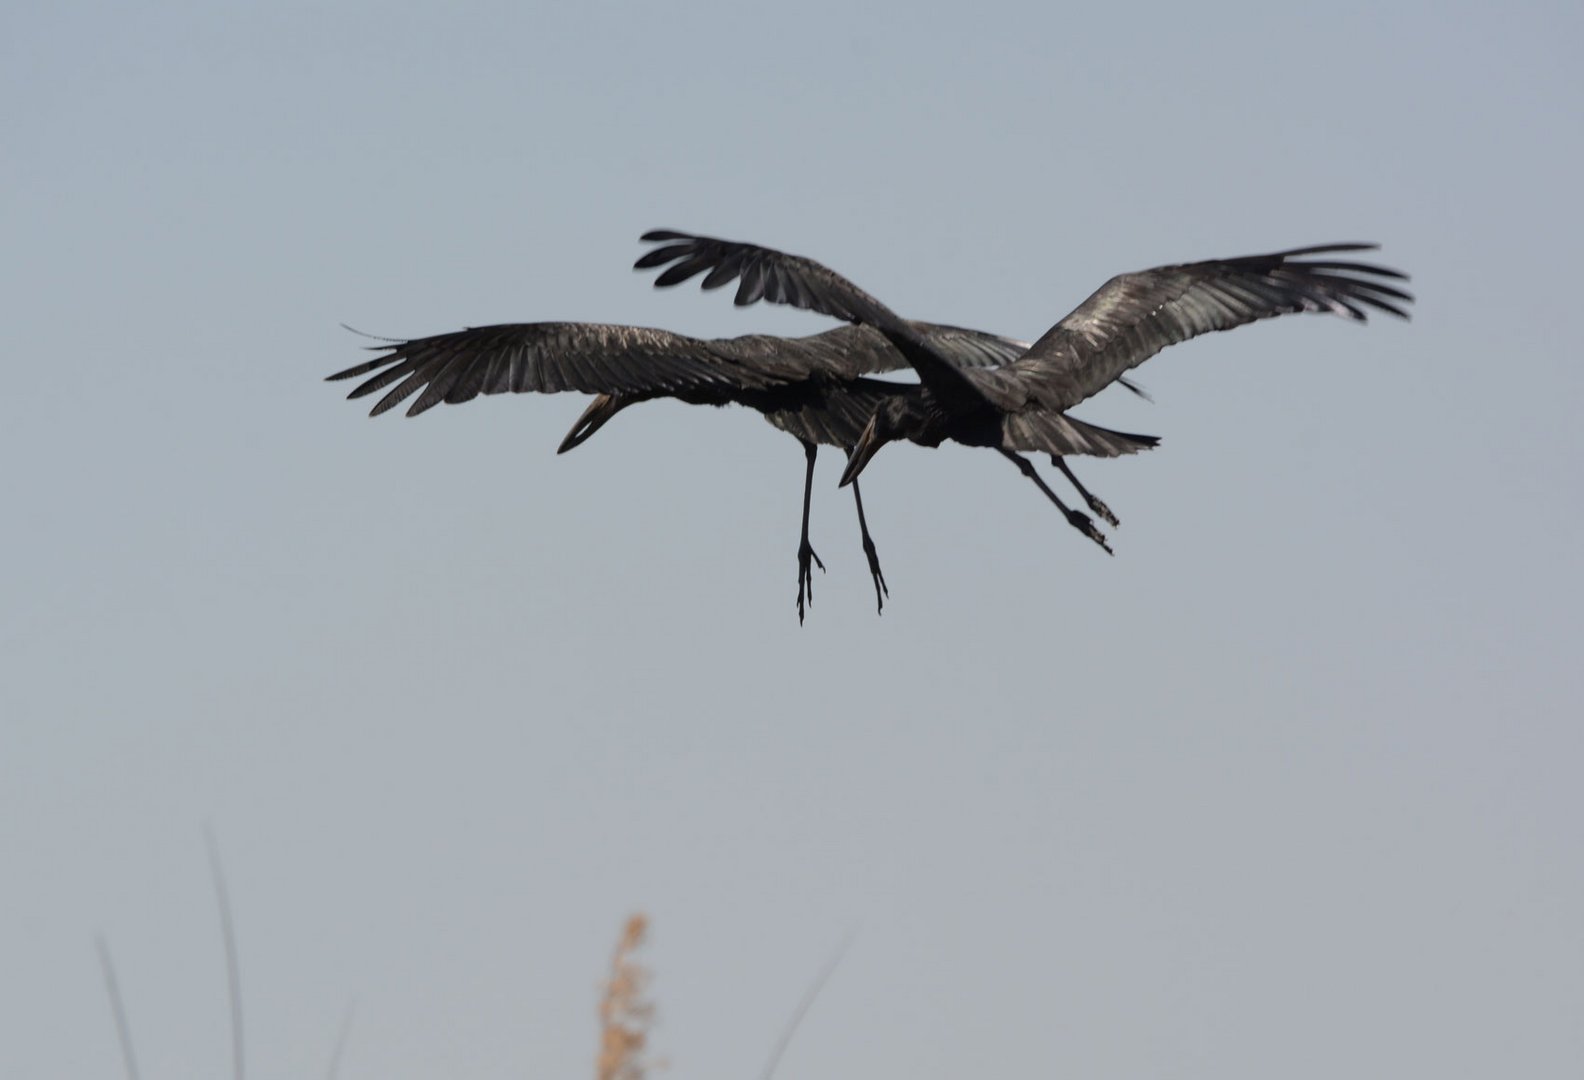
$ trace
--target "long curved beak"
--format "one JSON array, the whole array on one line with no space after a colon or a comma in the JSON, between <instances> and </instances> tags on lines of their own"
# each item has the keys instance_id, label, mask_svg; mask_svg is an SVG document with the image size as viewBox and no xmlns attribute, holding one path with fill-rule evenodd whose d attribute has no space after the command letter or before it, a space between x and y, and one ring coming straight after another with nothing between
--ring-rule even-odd
<instances>
[{"instance_id":1,"label":"long curved beak","mask_svg":"<svg viewBox=\"0 0 1584 1080\"><path fill-rule=\"evenodd\" d=\"M864 469L869 461L885 443L876 437L876 420L871 418L849 456L847 464L840 479L839 486L844 487L850 485Z\"/></svg>"},{"instance_id":2,"label":"long curved beak","mask_svg":"<svg viewBox=\"0 0 1584 1080\"><path fill-rule=\"evenodd\" d=\"M619 398L608 394L599 394L574 424L558 447L557 454L564 453L585 441L615 414L634 402L632 399Z\"/></svg>"}]
</instances>

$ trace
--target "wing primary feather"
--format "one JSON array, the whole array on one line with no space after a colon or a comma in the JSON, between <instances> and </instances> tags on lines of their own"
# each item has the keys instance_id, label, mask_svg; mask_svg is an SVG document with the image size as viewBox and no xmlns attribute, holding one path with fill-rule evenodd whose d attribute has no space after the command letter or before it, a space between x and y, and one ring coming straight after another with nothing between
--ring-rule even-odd
<instances>
[{"instance_id":1,"label":"wing primary feather","mask_svg":"<svg viewBox=\"0 0 1584 1080\"><path fill-rule=\"evenodd\" d=\"M681 260L658 275L653 284L657 287L666 287L684 282L695 276L711 266L712 261L707 254L694 254L689 257Z\"/></svg>"},{"instance_id":2,"label":"wing primary feather","mask_svg":"<svg viewBox=\"0 0 1584 1080\"><path fill-rule=\"evenodd\" d=\"M679 243L664 246L650 251L639 257L634 264L634 269L648 269L669 262L690 252L693 246L689 244Z\"/></svg>"},{"instance_id":3,"label":"wing primary feather","mask_svg":"<svg viewBox=\"0 0 1584 1080\"><path fill-rule=\"evenodd\" d=\"M766 268L761 264L747 261L742 271L739 288L734 299L735 306L748 306L756 302L765 295Z\"/></svg>"},{"instance_id":4,"label":"wing primary feather","mask_svg":"<svg viewBox=\"0 0 1584 1080\"><path fill-rule=\"evenodd\" d=\"M418 390L423 384L427 376L423 371L414 371L381 398L371 410L370 416L377 416L393 408Z\"/></svg>"},{"instance_id":5,"label":"wing primary feather","mask_svg":"<svg viewBox=\"0 0 1584 1080\"><path fill-rule=\"evenodd\" d=\"M364 397L410 374L418 366L419 360L409 359L374 375L358 385L347 395L349 400ZM394 356L386 360L394 360L399 358Z\"/></svg>"},{"instance_id":6,"label":"wing primary feather","mask_svg":"<svg viewBox=\"0 0 1584 1080\"><path fill-rule=\"evenodd\" d=\"M701 282L701 288L707 290L715 289L733 280L738 274L743 262L743 256L739 254L732 254L725 257Z\"/></svg>"}]
</instances>

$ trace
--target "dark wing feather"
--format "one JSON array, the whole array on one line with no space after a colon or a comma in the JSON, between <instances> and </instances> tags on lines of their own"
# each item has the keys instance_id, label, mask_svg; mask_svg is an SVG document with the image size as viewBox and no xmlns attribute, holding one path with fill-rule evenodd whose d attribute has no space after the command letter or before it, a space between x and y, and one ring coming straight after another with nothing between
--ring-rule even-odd
<instances>
[{"instance_id":1,"label":"dark wing feather","mask_svg":"<svg viewBox=\"0 0 1584 1080\"><path fill-rule=\"evenodd\" d=\"M1396 271L1369 263L1307 257L1374 249L1370 244L1332 244L1262 255L1162 267L1114 277L1037 341L1026 356L1005 368L974 374L974 380L1009 407L1013 398L1055 409L1071 408L1168 346L1210 332L1235 328L1261 319L1302 312L1327 312L1363 322L1371 309L1404 318L1411 295L1390 283L1407 277Z\"/></svg>"},{"instance_id":2,"label":"dark wing feather","mask_svg":"<svg viewBox=\"0 0 1584 1080\"><path fill-rule=\"evenodd\" d=\"M683 283L708 269L702 288L713 289L740 278L735 304L743 307L762 299L809 310L854 323L863 323L880 328L905 322L884 305L840 275L814 260L751 244L699 236L668 230L652 230L641 237L642 241L663 243L634 262L634 269L666 267L653 282L657 288Z\"/></svg>"},{"instance_id":3,"label":"dark wing feather","mask_svg":"<svg viewBox=\"0 0 1584 1080\"><path fill-rule=\"evenodd\" d=\"M669 230L653 230L644 234L641 240L662 244L637 259L634 269L665 268L654 281L657 288L684 282L708 269L703 286L712 289L737 278L740 286L734 302L741 307L762 299L801 308L875 328L885 335L940 398L969 404L982 401L980 392L960 374L959 369L917 325L905 320L849 280L814 260L751 244L693 235Z\"/></svg>"},{"instance_id":4,"label":"dark wing feather","mask_svg":"<svg viewBox=\"0 0 1584 1080\"><path fill-rule=\"evenodd\" d=\"M661 393L705 389L722 393L775 386L781 376L757 370L715 350L710 342L654 329L590 323L536 323L487 326L374 347L383 355L327 377L332 381L367 376L347 396L358 399L395 384L374 406L370 415L380 415L415 394L419 395L406 412L411 417L441 402L465 402L479 395L510 392Z\"/></svg>"},{"instance_id":5,"label":"dark wing feather","mask_svg":"<svg viewBox=\"0 0 1584 1080\"><path fill-rule=\"evenodd\" d=\"M1026 353L1030 345L1025 341L945 324L914 322L914 326L936 351L958 368L1000 367L1010 363Z\"/></svg>"},{"instance_id":6,"label":"dark wing feather","mask_svg":"<svg viewBox=\"0 0 1584 1080\"><path fill-rule=\"evenodd\" d=\"M876 407L886 397L919 392L917 384L888 383L861 377L866 373L895 370L908 366L901 353L878 331L866 326L843 326L823 333L794 339L755 335L709 341L711 350L761 374L784 381L765 388L735 388L728 390L684 391L671 395L693 403L740 404L757 410L775 426L807 442L852 448ZM956 327L918 324L953 361L967 367L1003 364L1026 351L1027 345L1009 338ZM660 394L619 395L603 394L574 427L562 445L563 451L581 443L618 410Z\"/></svg>"},{"instance_id":7,"label":"dark wing feather","mask_svg":"<svg viewBox=\"0 0 1584 1080\"><path fill-rule=\"evenodd\" d=\"M901 370L909 366L906 356L879 331L866 325L850 325L807 337L787 339L761 336L718 340L715 347L731 353L740 343L755 342L759 348L779 354L800 367L802 374L854 378L862 375ZM1016 339L953 326L915 322L914 329L946 360L958 369L1003 366L1025 353L1030 345Z\"/></svg>"}]
</instances>

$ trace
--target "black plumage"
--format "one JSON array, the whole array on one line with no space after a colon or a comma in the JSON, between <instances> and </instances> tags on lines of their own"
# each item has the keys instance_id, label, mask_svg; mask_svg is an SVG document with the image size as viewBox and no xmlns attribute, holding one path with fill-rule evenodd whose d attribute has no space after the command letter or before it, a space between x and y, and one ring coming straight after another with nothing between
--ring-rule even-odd
<instances>
[{"instance_id":1,"label":"black plumage","mask_svg":"<svg viewBox=\"0 0 1584 1080\"><path fill-rule=\"evenodd\" d=\"M919 373L921 391L884 400L859 437L841 482L852 483L883 444L900 438L935 447L946 439L998 449L1040 486L1075 526L1105 546L1087 516L1071 511L1046 488L1017 450L1045 451L1067 472L1060 458L1073 452L1113 456L1155 444L1152 438L1107 432L1098 438L1064 413L1169 345L1279 315L1306 312L1332 313L1363 322L1369 309L1405 318L1412 297L1393 283L1407 278L1396 270L1336 257L1375 248L1369 244L1330 244L1262 255L1167 266L1115 276L1011 363L972 371L954 365L905 320L848 280L813 260L750 244L657 229L643 239L662 244L638 260L639 269L664 268L654 284L672 286L707 271L702 287L715 288L736 279L738 305L764 300L808 309L878 329ZM1095 512L1108 515L1085 491Z\"/></svg>"},{"instance_id":2,"label":"black plumage","mask_svg":"<svg viewBox=\"0 0 1584 1080\"><path fill-rule=\"evenodd\" d=\"M622 408L664 396L695 404L740 404L754 409L803 444L807 463L799 553L798 618L812 594L811 565L823 566L808 541L808 522L814 461L820 444L850 450L883 400L917 390L863 376L906 368L907 361L879 330L856 324L797 339L754 335L705 340L655 329L603 324L548 322L487 326L370 347L382 355L329 376L330 380L362 378L348 396L355 399L384 391L369 413L376 417L415 396L406 413L413 417L440 403L461 403L486 393L579 391L598 395L561 442L559 453L581 444ZM973 368L1006 362L1026 350L1028 343L957 327L916 322L911 330L951 363ZM856 485L854 491L864 549L881 608L887 591Z\"/></svg>"}]
</instances>

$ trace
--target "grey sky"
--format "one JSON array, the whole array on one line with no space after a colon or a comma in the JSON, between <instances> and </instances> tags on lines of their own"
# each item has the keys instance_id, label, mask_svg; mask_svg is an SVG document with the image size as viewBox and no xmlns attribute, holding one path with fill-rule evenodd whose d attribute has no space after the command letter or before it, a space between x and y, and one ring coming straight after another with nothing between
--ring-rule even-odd
<instances>
[{"instance_id":1,"label":"grey sky","mask_svg":"<svg viewBox=\"0 0 1584 1080\"><path fill-rule=\"evenodd\" d=\"M231 873L255 1075L321 1075L349 998L358 1001L344 1077L581 1077L592 1069L594 985L627 911L653 916L659 1048L679 1079L755 1076L802 991L846 931L857 939L783 1061L781 1079L1024 1075L1086 1077L1576 1076L1584 1051L1580 494L1578 312L1584 8L1543 5L780 5L168 5L30 5L0 20L1 294L8 336L0 498L8 509L0 629L0 1076L115 1076L121 1067L90 937L109 935L146 1077L221 1075L228 1062L223 964L201 828L213 824ZM1164 440L1153 454L1074 466L1123 519L1108 560L992 453L889 447L864 474L866 503L893 599L878 619L835 454L821 456L812 540L828 566L803 629L793 611L801 452L751 413L662 403L629 410L571 455L553 449L585 402L575 396L499 398L374 422L321 378L363 355L339 323L409 337L502 320L601 319L701 333L814 332L827 322L686 291L657 292L628 268L652 226L760 241L825 260L903 313L1033 338L1116 271L1335 240L1378 240L1419 297L1412 324L1291 318L1177 346L1137 371L1154 404L1112 390L1075 413Z\"/></svg>"}]
</instances>

